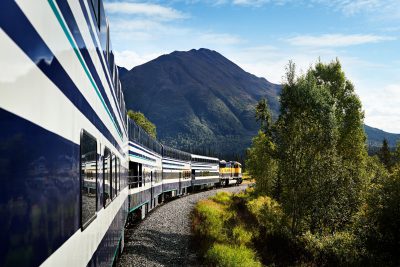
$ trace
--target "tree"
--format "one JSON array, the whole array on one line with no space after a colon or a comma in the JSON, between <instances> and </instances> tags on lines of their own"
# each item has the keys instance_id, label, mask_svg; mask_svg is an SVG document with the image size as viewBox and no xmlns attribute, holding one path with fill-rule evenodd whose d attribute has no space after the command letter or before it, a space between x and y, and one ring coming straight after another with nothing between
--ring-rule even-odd
<instances>
[{"instance_id":1,"label":"tree","mask_svg":"<svg viewBox=\"0 0 400 267\"><path fill-rule=\"evenodd\" d=\"M282 204L292 221L292 232L296 234L305 230L333 232L347 225L358 210L363 200L363 196L368 180L366 173L366 164L367 154L363 126L363 115L361 103L354 91L354 87L351 82L347 80L338 60L326 64L318 62L303 75L296 78L294 62L289 62L286 72L286 80L284 84L280 100L281 104L281 112L276 125L277 148L279 157L279 178L282 182Z\"/></svg>"},{"instance_id":2,"label":"tree","mask_svg":"<svg viewBox=\"0 0 400 267\"><path fill-rule=\"evenodd\" d=\"M143 113L139 112L135 112L131 110L129 110L127 114L128 114L129 118L133 120L148 133L151 137L156 138L157 133L156 132L156 126L145 117Z\"/></svg>"},{"instance_id":3,"label":"tree","mask_svg":"<svg viewBox=\"0 0 400 267\"><path fill-rule=\"evenodd\" d=\"M388 174L387 170L382 166L378 172L370 187L365 204L360 212L360 216L356 224L356 231L362 242L366 248L366 256L371 266L400 266L400 214L399 210L400 204L400 168L394 167L392 173ZM375 165L382 165L377 159Z\"/></svg>"},{"instance_id":4,"label":"tree","mask_svg":"<svg viewBox=\"0 0 400 267\"><path fill-rule=\"evenodd\" d=\"M272 130L272 124L271 113L266 100L265 99L261 99L256 106L255 114L256 120L261 122L260 129L257 136L253 138L251 147L247 151L246 167L249 173L256 181L256 188L258 192L269 195L275 195L277 183L276 179L277 175L277 165L275 157L275 144L273 143L271 134Z\"/></svg>"},{"instance_id":5,"label":"tree","mask_svg":"<svg viewBox=\"0 0 400 267\"><path fill-rule=\"evenodd\" d=\"M363 126L364 115L361 102L359 98L355 93L353 84L347 79L338 59L337 59L328 64L318 62L312 71L319 84L327 88L331 94L333 102L332 104L335 110L335 117L338 127L338 137L336 147L340 162L342 173L338 186L341 190L339 193L340 198L337 199L342 207L342 211L338 219L342 220L342 226L351 221L353 214L357 212L363 201L363 194L367 186L368 181L365 169L368 156L365 142L366 138Z\"/></svg>"},{"instance_id":6,"label":"tree","mask_svg":"<svg viewBox=\"0 0 400 267\"><path fill-rule=\"evenodd\" d=\"M260 121L260 128L264 133L269 134L270 134L270 131L272 123L272 118L271 113L268 106L267 100L264 98L257 103L256 108L256 114L255 116L257 121Z\"/></svg>"},{"instance_id":7,"label":"tree","mask_svg":"<svg viewBox=\"0 0 400 267\"><path fill-rule=\"evenodd\" d=\"M397 141L396 145L396 149L395 149L393 157L394 159L394 164L397 165L400 163L400 141Z\"/></svg>"},{"instance_id":8,"label":"tree","mask_svg":"<svg viewBox=\"0 0 400 267\"><path fill-rule=\"evenodd\" d=\"M392 158L388 143L387 139L385 138L383 141L381 149L379 151L378 155L381 161L385 166L388 170L390 170L392 165Z\"/></svg>"},{"instance_id":9,"label":"tree","mask_svg":"<svg viewBox=\"0 0 400 267\"><path fill-rule=\"evenodd\" d=\"M275 151L275 144L271 140L264 132L260 130L257 136L253 138L252 142L252 146L247 150L246 169L253 179L254 178L256 181L256 187L257 191L263 194L268 195L275 195L275 191L277 184L276 177L277 179L277 163L274 157Z\"/></svg>"},{"instance_id":10,"label":"tree","mask_svg":"<svg viewBox=\"0 0 400 267\"><path fill-rule=\"evenodd\" d=\"M335 185L338 179L338 171L336 150L337 132L337 126L334 115L333 100L328 89L324 86L318 85L317 80L311 71L293 81L295 74L295 68L289 63L287 75L287 81L284 85L281 96L281 113L277 122L277 141L279 157L279 176L282 182L282 196L281 201L286 212L290 216L292 233L296 234L308 229L312 230L321 229L325 222L332 219L332 207L336 204L334 200L336 190Z\"/></svg>"}]
</instances>

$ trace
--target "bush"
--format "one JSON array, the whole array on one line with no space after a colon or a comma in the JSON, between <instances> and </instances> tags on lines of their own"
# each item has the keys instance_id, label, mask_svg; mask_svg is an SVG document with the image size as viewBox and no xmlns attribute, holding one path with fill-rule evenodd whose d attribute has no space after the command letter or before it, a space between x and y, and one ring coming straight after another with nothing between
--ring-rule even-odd
<instances>
[{"instance_id":1,"label":"bush","mask_svg":"<svg viewBox=\"0 0 400 267\"><path fill-rule=\"evenodd\" d=\"M214 266L245 267L255 267L262 266L258 260L255 252L251 249L244 246L234 246L226 244L220 244L216 243L207 251L206 255L206 259L210 264Z\"/></svg>"},{"instance_id":2,"label":"bush","mask_svg":"<svg viewBox=\"0 0 400 267\"><path fill-rule=\"evenodd\" d=\"M226 192L219 192L214 196L210 198L212 200L217 203L225 205L229 205L231 202L232 193Z\"/></svg>"},{"instance_id":3,"label":"bush","mask_svg":"<svg viewBox=\"0 0 400 267\"><path fill-rule=\"evenodd\" d=\"M257 198L252 200L251 200L246 204L247 208L252 215L256 218L259 224L265 228L267 234L271 233L280 232L285 229L285 225L286 226L284 213L281 208L278 202L269 197L265 196L261 196Z\"/></svg>"},{"instance_id":4,"label":"bush","mask_svg":"<svg viewBox=\"0 0 400 267\"><path fill-rule=\"evenodd\" d=\"M215 202L211 200L202 200L196 205L193 216L192 224L193 230L196 235L200 236L202 240L207 240L210 242L218 241L220 242L228 240L228 230L224 227L226 222L232 217L232 214L227 211L222 205Z\"/></svg>"},{"instance_id":5,"label":"bush","mask_svg":"<svg viewBox=\"0 0 400 267\"><path fill-rule=\"evenodd\" d=\"M358 265L361 260L360 254L357 245L356 237L350 232L342 231L344 232L338 232L334 234L321 236L314 235L308 232L299 238L299 242L303 245L306 253L310 256L312 261L318 265L329 266L350 266Z\"/></svg>"},{"instance_id":6,"label":"bush","mask_svg":"<svg viewBox=\"0 0 400 267\"><path fill-rule=\"evenodd\" d=\"M235 226L232 230L232 236L236 244L241 245L245 245L250 244L251 240L252 240L253 236L252 232L245 229L243 226L239 225L237 226Z\"/></svg>"},{"instance_id":7,"label":"bush","mask_svg":"<svg viewBox=\"0 0 400 267\"><path fill-rule=\"evenodd\" d=\"M370 187L366 203L360 213L355 228L357 234L364 244L367 252L366 255L370 263L375 265L400 266L400 208L400 168L394 166L393 171L390 175L383 175L373 183Z\"/></svg>"}]
</instances>

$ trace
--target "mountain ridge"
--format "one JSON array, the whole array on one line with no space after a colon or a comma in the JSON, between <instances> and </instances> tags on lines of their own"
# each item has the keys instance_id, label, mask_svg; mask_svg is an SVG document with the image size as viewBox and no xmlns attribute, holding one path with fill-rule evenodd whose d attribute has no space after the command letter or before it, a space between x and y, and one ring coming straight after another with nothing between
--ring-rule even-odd
<instances>
[{"instance_id":1,"label":"mountain ridge","mask_svg":"<svg viewBox=\"0 0 400 267\"><path fill-rule=\"evenodd\" d=\"M236 64L214 50L202 48L186 51L175 51L169 54L162 55L157 58L128 70L121 69L120 71L127 108L143 112L157 127L158 137L162 143L190 151L198 151L202 149L216 155L227 154L244 154L245 149L251 144L252 137L257 133L259 126L254 117L256 103L262 98L266 98L271 109L274 118L277 118L279 111L279 97L282 85L270 83L267 79L256 76L242 69ZM389 143L393 145L394 139L399 140L400 136L393 136L389 133L376 131L376 128L365 126L369 138L368 143L377 147L382 141L378 139L384 135L390 139Z\"/></svg>"}]
</instances>

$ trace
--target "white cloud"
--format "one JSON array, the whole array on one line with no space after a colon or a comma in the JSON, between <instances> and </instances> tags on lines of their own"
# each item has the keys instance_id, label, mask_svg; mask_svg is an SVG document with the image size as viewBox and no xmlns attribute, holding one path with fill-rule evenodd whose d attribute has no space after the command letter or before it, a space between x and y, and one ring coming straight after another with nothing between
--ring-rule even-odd
<instances>
[{"instance_id":1,"label":"white cloud","mask_svg":"<svg viewBox=\"0 0 400 267\"><path fill-rule=\"evenodd\" d=\"M160 20L170 20L183 19L188 17L187 15L175 9L155 4L145 3L118 2L114 2L112 3L105 3L105 7L108 14L121 14L136 15L140 15L154 18Z\"/></svg>"},{"instance_id":2,"label":"white cloud","mask_svg":"<svg viewBox=\"0 0 400 267\"><path fill-rule=\"evenodd\" d=\"M370 13L377 14L382 13L387 15L385 16L394 16L396 17L400 14L399 1L397 0L350 0L352 1L347 0L314 0L315 3L319 3L323 4L340 11L347 15L353 15L361 13Z\"/></svg>"},{"instance_id":3,"label":"white cloud","mask_svg":"<svg viewBox=\"0 0 400 267\"><path fill-rule=\"evenodd\" d=\"M283 5L294 1L292 0L232 0L231 3L235 5L248 6L255 7L259 7L268 4L279 5ZM218 1L221 2L221 0ZM226 2L228 1L223 1Z\"/></svg>"},{"instance_id":4,"label":"white cloud","mask_svg":"<svg viewBox=\"0 0 400 267\"><path fill-rule=\"evenodd\" d=\"M117 65L127 68L129 70L134 67L140 65L141 65L162 55L164 53L152 53L141 55L133 51L129 50L125 50L121 52L115 52L116 61Z\"/></svg>"},{"instance_id":5,"label":"white cloud","mask_svg":"<svg viewBox=\"0 0 400 267\"><path fill-rule=\"evenodd\" d=\"M370 43L376 43L380 42L385 41L395 40L396 38L388 36L382 36L370 34L352 34L348 35L342 34L324 34L319 36L307 35L303 35L290 38L286 41L292 45L298 46L321 47L341 47L357 45L365 44Z\"/></svg>"},{"instance_id":6,"label":"white cloud","mask_svg":"<svg viewBox=\"0 0 400 267\"><path fill-rule=\"evenodd\" d=\"M228 34L224 33L204 33L199 35L199 38L202 43L220 45L231 45L240 43L244 42L241 38L235 35Z\"/></svg>"},{"instance_id":7,"label":"white cloud","mask_svg":"<svg viewBox=\"0 0 400 267\"><path fill-rule=\"evenodd\" d=\"M373 88L366 89L360 96L364 105L366 118L365 119L365 123L374 127L380 128L390 132L396 133L400 133L400 83L398 84L393 84L377 86Z\"/></svg>"}]
</instances>

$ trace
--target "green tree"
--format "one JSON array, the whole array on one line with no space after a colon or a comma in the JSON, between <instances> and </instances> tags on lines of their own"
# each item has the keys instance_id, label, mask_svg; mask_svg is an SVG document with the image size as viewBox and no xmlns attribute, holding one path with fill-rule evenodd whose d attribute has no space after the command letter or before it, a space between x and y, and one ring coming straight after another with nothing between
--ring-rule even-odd
<instances>
[{"instance_id":1,"label":"green tree","mask_svg":"<svg viewBox=\"0 0 400 267\"><path fill-rule=\"evenodd\" d=\"M156 138L157 133L156 132L156 126L145 117L143 113L139 112L135 112L131 110L129 110L127 114L128 114L129 118L133 120L141 127L151 136L154 138Z\"/></svg>"},{"instance_id":2,"label":"green tree","mask_svg":"<svg viewBox=\"0 0 400 267\"><path fill-rule=\"evenodd\" d=\"M318 83L328 89L332 97L336 123L338 127L338 138L336 144L337 153L339 157L342 173L338 182L339 194L336 199L342 207L342 211L337 219L342 221L342 225L349 223L352 217L358 210L363 201L363 194L368 183L368 179L366 179L366 161L368 156L365 142L366 138L363 126L364 115L361 102L359 98L355 93L353 84L346 78L338 58L327 65L318 61L312 71Z\"/></svg>"},{"instance_id":3,"label":"green tree","mask_svg":"<svg viewBox=\"0 0 400 267\"><path fill-rule=\"evenodd\" d=\"M354 91L354 86L346 78L339 61L336 60L328 64L318 62L303 75L296 78L295 64L290 61L286 69L286 80L283 87L281 98L281 112L276 125L277 150L279 157L279 168L278 175L282 183L282 204L292 221L292 230L294 234L307 230L314 232L333 232L349 224L362 203L365 190L368 183L368 177L366 171L367 163L367 152L365 144L365 134L363 128L363 116L361 102Z\"/></svg>"},{"instance_id":4,"label":"green tree","mask_svg":"<svg viewBox=\"0 0 400 267\"><path fill-rule=\"evenodd\" d=\"M393 157L394 163L394 165L398 165L400 162L400 141L397 141L396 146Z\"/></svg>"},{"instance_id":5,"label":"green tree","mask_svg":"<svg viewBox=\"0 0 400 267\"><path fill-rule=\"evenodd\" d=\"M381 161L385 166L388 170L390 170L392 165L392 156L389 147L387 139L385 138L382 143L382 146L379 151L378 155Z\"/></svg>"},{"instance_id":6,"label":"green tree","mask_svg":"<svg viewBox=\"0 0 400 267\"><path fill-rule=\"evenodd\" d=\"M375 160L375 166L381 165L380 169L375 173L377 174L370 187L366 203L361 210L359 219L356 224L356 232L366 249L366 257L371 266L400 266L400 214L399 210L400 204L400 167L394 167L392 173L388 174L387 170L382 165L379 160Z\"/></svg>"},{"instance_id":7,"label":"green tree","mask_svg":"<svg viewBox=\"0 0 400 267\"><path fill-rule=\"evenodd\" d=\"M296 234L308 229L314 230L321 229L324 223L331 220L334 213L331 207L335 205L336 189L336 184L339 177L336 148L338 131L335 117L332 97L327 87L319 84L311 71L295 80L295 66L290 62L287 70L286 79L281 96L281 113L276 124L277 130L277 141L279 157L279 176L282 182L282 196L281 201L286 212L290 216L292 233Z\"/></svg>"},{"instance_id":8,"label":"green tree","mask_svg":"<svg viewBox=\"0 0 400 267\"><path fill-rule=\"evenodd\" d=\"M277 185L276 181L277 175L277 163L274 157L275 151L275 144L271 140L264 132L260 130L257 136L253 138L252 142L252 146L247 150L246 169L253 179L254 178L256 181L256 188L258 192L268 195L275 195L275 190Z\"/></svg>"},{"instance_id":9,"label":"green tree","mask_svg":"<svg viewBox=\"0 0 400 267\"><path fill-rule=\"evenodd\" d=\"M270 110L268 106L267 100L264 98L257 103L256 108L255 116L257 121L260 121L260 129L265 133L269 135L272 123L272 118Z\"/></svg>"}]
</instances>

